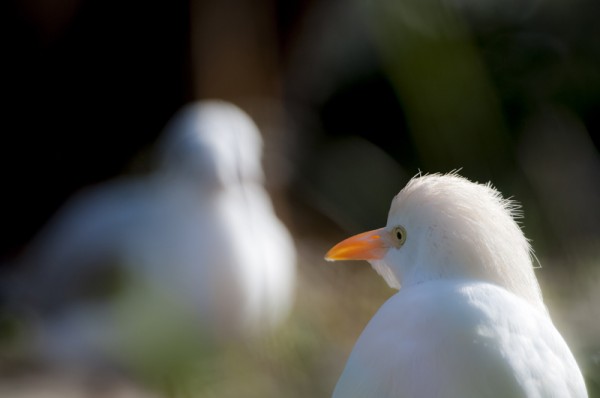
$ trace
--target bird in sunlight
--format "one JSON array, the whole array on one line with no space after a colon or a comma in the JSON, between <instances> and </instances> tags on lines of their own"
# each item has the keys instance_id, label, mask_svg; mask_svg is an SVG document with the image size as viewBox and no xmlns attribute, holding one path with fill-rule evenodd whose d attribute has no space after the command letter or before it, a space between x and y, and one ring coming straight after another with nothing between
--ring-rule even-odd
<instances>
[{"instance_id":1,"label":"bird in sunlight","mask_svg":"<svg viewBox=\"0 0 600 398\"><path fill-rule=\"evenodd\" d=\"M392 288L400 289L376 313L358 339L333 393L336 398L363 397L443 398L587 397L584 380L572 353L554 325L545 306L533 268L531 246L514 218L520 217L519 208L512 200L503 199L500 193L491 186L474 183L454 173L416 176L393 199L385 227L351 237L335 245L326 255L327 260L367 260Z\"/></svg>"},{"instance_id":2,"label":"bird in sunlight","mask_svg":"<svg viewBox=\"0 0 600 398\"><path fill-rule=\"evenodd\" d=\"M123 356L136 349L135 355L155 349L163 353L157 342L164 342L164 335L153 341L151 336L163 334L176 345L182 332L190 340L201 338L211 343L258 336L281 324L290 311L294 295L296 252L290 232L277 217L266 189L261 161L263 143L259 130L250 117L236 106L222 101L203 101L187 105L173 117L158 142L156 171L142 178L126 178L89 189L77 195L65 205L34 240L20 260L26 272L18 281L18 290L29 312L37 312L35 333L37 344L47 356L65 361L87 360L91 356Z\"/></svg>"}]
</instances>

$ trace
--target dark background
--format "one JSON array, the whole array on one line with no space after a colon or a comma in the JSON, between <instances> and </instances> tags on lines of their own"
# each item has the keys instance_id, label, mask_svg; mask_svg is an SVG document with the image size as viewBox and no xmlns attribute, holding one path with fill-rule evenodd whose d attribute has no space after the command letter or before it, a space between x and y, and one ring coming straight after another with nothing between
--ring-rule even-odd
<instances>
[{"instance_id":1,"label":"dark background","mask_svg":"<svg viewBox=\"0 0 600 398\"><path fill-rule=\"evenodd\" d=\"M0 13L2 65L1 81L2 111L2 259L13 257L73 191L128 171L141 151L151 145L174 112L188 100L217 96L241 103L253 98L270 97L284 104L289 119L297 121L295 138L307 152L292 153L294 172L306 176L312 171L304 169L328 142L347 137L362 137L383 149L411 175L418 170L445 171L462 167L471 178L494 181L503 188L511 183L505 175L520 175L517 154L525 123L543 107L566 109L581 123L592 151L597 154L600 104L600 30L594 20L599 7L592 1L579 1L568 6L550 2L531 2L504 5L500 11L492 2L477 6L459 2L447 4L462 18L463 39L430 36L375 18L374 29L364 27L364 10L350 11L333 3L302 1L223 2L216 5L209 1L127 2L84 0L16 0L4 2ZM438 114L441 124L410 129L404 113L413 99L402 75L397 82L391 67L410 79L431 80L453 102L464 102L464 107L453 110L459 113L479 99L463 97L461 81L445 86L444 73L451 74L455 57L464 55L460 46L468 46L485 68L484 84L492 91L496 121L477 121L478 108L465 111L472 123ZM390 60L385 45L404 57L421 59L425 66ZM383 32L388 37L404 37L403 42L387 44L375 37L389 25L398 32ZM446 3L429 2L427 7L439 7ZM429 69L419 75L410 68ZM497 132L486 132L492 123ZM424 22L436 26L435 18ZM428 93L418 85L413 89Z\"/></svg>"}]
</instances>

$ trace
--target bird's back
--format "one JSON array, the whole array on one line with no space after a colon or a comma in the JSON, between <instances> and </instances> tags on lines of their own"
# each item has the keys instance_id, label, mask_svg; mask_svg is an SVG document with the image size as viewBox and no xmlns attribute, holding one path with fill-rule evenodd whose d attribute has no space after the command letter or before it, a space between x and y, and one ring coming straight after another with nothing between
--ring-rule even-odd
<instances>
[{"instance_id":1,"label":"bird's back","mask_svg":"<svg viewBox=\"0 0 600 398\"><path fill-rule=\"evenodd\" d=\"M505 397L587 397L583 379L571 352L547 315L520 298L497 286L485 283L446 280L431 282L404 288L386 302L370 322L357 342L334 392L334 398L363 397L401 397L406 398L429 397L459 398L473 397L486 398Z\"/></svg>"}]
</instances>

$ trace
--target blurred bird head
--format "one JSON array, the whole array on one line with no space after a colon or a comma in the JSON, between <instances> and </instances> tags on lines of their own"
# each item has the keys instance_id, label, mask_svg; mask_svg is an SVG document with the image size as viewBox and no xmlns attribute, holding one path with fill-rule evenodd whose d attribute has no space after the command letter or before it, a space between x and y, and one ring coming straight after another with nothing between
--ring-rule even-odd
<instances>
[{"instance_id":1,"label":"blurred bird head","mask_svg":"<svg viewBox=\"0 0 600 398\"><path fill-rule=\"evenodd\" d=\"M262 148L262 140L258 128L249 116L235 105L222 101L208 100L189 104L179 111L167 125L160 147L159 156L162 169L176 175L190 177L205 185L229 186L246 182L263 182L263 173L261 164Z\"/></svg>"},{"instance_id":2,"label":"blurred bird head","mask_svg":"<svg viewBox=\"0 0 600 398\"><path fill-rule=\"evenodd\" d=\"M393 199L386 227L360 234L340 242L327 253L326 258L331 261L340 260L368 260L390 286L399 289L401 285L413 285L436 279L474 279L498 284L537 304L542 303L539 286L533 272L531 247L514 218L520 217L519 207L514 201L502 198L501 194L489 184L485 185L474 183L454 173L417 176Z\"/></svg>"}]
</instances>

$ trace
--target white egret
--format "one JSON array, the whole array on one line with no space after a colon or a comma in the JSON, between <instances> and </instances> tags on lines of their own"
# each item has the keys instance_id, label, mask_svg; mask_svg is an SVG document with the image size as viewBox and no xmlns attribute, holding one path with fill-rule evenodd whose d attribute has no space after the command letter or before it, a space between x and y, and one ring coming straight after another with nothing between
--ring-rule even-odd
<instances>
[{"instance_id":1,"label":"white egret","mask_svg":"<svg viewBox=\"0 0 600 398\"><path fill-rule=\"evenodd\" d=\"M414 177L393 200L386 227L357 235L335 245L326 255L327 260L368 260L390 286L400 290L379 309L358 339L332 395L337 398L361 397L446 398L570 397L575 398L587 397L583 377L570 350L550 319L533 270L531 247L514 218L520 214L514 202L503 198L500 193L489 185L476 184L454 173L443 175L437 174Z\"/></svg>"},{"instance_id":2,"label":"white egret","mask_svg":"<svg viewBox=\"0 0 600 398\"><path fill-rule=\"evenodd\" d=\"M89 189L71 199L32 243L21 260L30 273L21 279L26 301L42 314L36 332L39 345L49 356L70 360L87 360L91 356L122 355L125 350L164 329L175 334L164 338L176 339L181 329L188 329L185 338L217 341L252 336L276 327L290 312L294 294L296 253L291 235L276 215L265 187L261 163L262 140L257 127L248 115L234 105L219 101L204 101L188 105L177 114L167 127L158 149L160 164L156 171L147 177L124 179ZM153 342L139 351L162 350L151 346L159 340L149 340ZM119 286L97 286L103 284L121 285L125 292L118 292Z\"/></svg>"}]
</instances>

